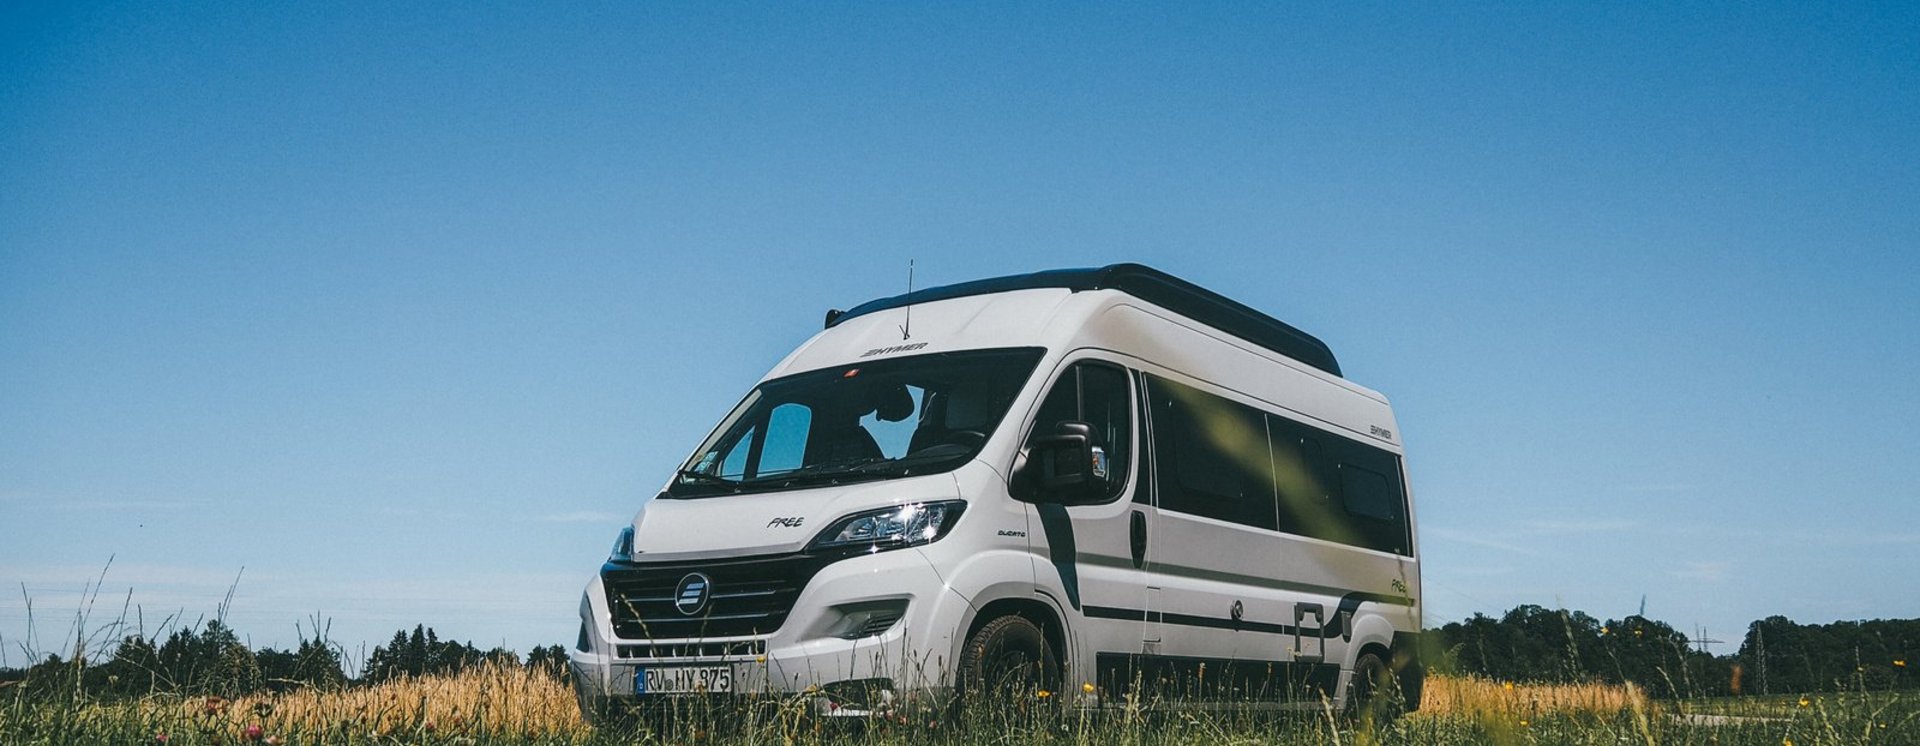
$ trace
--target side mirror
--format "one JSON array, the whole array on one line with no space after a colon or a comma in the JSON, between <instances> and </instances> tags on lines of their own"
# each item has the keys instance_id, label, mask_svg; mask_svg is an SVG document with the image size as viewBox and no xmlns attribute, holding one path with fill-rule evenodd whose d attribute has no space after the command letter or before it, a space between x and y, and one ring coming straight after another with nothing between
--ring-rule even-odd
<instances>
[{"instance_id":1,"label":"side mirror","mask_svg":"<svg viewBox=\"0 0 1920 746\"><path fill-rule=\"evenodd\" d=\"M1062 421L1056 425L1055 434L1036 439L1030 449L1025 468L1030 483L1037 488L1036 501L1073 504L1101 496L1109 482L1108 459L1104 449L1094 444L1091 424L1075 421Z\"/></svg>"}]
</instances>

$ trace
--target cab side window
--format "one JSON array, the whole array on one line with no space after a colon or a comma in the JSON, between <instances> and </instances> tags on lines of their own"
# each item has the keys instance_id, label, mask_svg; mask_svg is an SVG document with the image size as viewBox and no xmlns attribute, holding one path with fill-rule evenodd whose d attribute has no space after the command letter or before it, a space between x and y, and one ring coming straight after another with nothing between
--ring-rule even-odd
<instances>
[{"instance_id":1,"label":"cab side window","mask_svg":"<svg viewBox=\"0 0 1920 746\"><path fill-rule=\"evenodd\" d=\"M1132 434L1132 399L1127 372L1118 367L1101 363L1083 362L1074 365L1063 374L1043 400L1027 443L1030 447L1035 439L1053 434L1057 423L1064 421L1080 421L1091 425L1095 445L1101 448L1107 456L1110 487L1108 498L1116 497L1124 491L1131 470Z\"/></svg>"}]
</instances>

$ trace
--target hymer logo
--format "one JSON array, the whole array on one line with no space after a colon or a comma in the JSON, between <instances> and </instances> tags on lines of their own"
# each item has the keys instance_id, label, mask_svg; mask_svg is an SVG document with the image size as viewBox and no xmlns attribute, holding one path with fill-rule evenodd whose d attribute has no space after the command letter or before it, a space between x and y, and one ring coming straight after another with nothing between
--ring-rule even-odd
<instances>
[{"instance_id":1,"label":"hymer logo","mask_svg":"<svg viewBox=\"0 0 1920 746\"><path fill-rule=\"evenodd\" d=\"M926 347L928 343L924 342L917 343L870 349L859 356L863 358L879 355L913 351Z\"/></svg>"},{"instance_id":2,"label":"hymer logo","mask_svg":"<svg viewBox=\"0 0 1920 746\"><path fill-rule=\"evenodd\" d=\"M800 527L804 521L804 517L775 517L765 526L769 528L777 526L788 528L793 528Z\"/></svg>"}]
</instances>

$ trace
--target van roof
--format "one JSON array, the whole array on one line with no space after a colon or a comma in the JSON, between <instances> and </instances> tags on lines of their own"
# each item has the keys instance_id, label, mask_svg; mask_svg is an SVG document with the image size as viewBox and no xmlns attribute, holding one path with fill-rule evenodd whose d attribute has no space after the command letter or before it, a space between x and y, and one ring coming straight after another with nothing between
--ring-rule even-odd
<instances>
[{"instance_id":1,"label":"van roof","mask_svg":"<svg viewBox=\"0 0 1920 746\"><path fill-rule=\"evenodd\" d=\"M1076 292L1109 288L1137 297L1338 377L1342 373L1330 348L1319 339L1255 309L1177 277L1141 264L1125 263L1096 268L1060 269L957 283L869 301L844 312L829 312L825 326L829 329L850 318L903 306L970 296L1038 288L1063 288Z\"/></svg>"}]
</instances>

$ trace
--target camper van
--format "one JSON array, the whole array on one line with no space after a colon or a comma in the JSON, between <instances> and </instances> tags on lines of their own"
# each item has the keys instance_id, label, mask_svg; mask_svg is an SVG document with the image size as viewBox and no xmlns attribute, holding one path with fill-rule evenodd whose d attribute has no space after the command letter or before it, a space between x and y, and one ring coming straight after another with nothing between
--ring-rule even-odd
<instances>
[{"instance_id":1,"label":"camper van","mask_svg":"<svg viewBox=\"0 0 1920 746\"><path fill-rule=\"evenodd\" d=\"M764 694L809 696L822 713L850 715L992 691L1031 690L1083 707L1115 706L1133 696L1247 707L1417 708L1423 675L1413 644L1422 622L1417 535L1399 428L1386 398L1345 378L1331 350L1318 339L1247 306L1147 266L1046 271L919 290L827 313L824 328L772 368L719 423L623 530L579 603L580 631L570 658L581 706L588 716L694 697Z\"/></svg>"}]
</instances>

